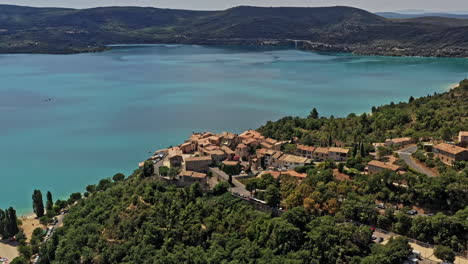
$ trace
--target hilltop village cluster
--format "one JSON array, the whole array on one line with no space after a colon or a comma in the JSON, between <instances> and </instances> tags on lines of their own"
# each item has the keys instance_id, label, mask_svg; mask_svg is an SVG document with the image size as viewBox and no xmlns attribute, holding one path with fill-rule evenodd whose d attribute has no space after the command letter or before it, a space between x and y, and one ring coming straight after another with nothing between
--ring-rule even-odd
<instances>
[{"instance_id":1,"label":"hilltop village cluster","mask_svg":"<svg viewBox=\"0 0 468 264\"><path fill-rule=\"evenodd\" d=\"M260 133L254 130L249 130L239 135L227 132L216 134L209 132L195 133L181 145L156 151L149 160L153 161L155 174L161 176L168 176L173 179L190 184L197 181L206 186L208 185L208 175L213 168L219 168L226 172L225 168L234 168L229 171L237 171L235 175L258 175L258 177L267 173L277 178L284 173L302 179L308 176L304 173L298 173L294 169L322 161L345 162L349 157L351 150L340 143L334 143L342 147L318 147L299 144L293 139L288 141L280 141L270 138L266 138ZM452 165L455 161L468 161L468 150L466 146L468 142L468 132L463 131L459 133L458 141L463 147L443 142L428 143L434 155L447 165ZM382 161L376 153L372 153L374 157L367 165L364 173L371 175L387 170L399 173L404 173L403 167L395 164L396 159L391 157L388 161ZM382 143L373 143L376 149L381 146L399 149L414 143L412 138L408 137L389 139ZM175 175L165 175L161 174L161 168L172 169ZM286 150L285 146L293 144L294 150ZM144 162L139 165L143 166Z\"/></svg>"}]
</instances>

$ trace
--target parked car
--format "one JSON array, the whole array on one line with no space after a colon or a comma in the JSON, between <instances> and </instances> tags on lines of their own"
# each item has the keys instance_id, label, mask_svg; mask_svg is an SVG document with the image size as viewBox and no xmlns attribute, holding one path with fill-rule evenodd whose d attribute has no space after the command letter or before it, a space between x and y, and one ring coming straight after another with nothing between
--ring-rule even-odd
<instances>
[{"instance_id":1,"label":"parked car","mask_svg":"<svg viewBox=\"0 0 468 264\"><path fill-rule=\"evenodd\" d=\"M379 203L376 207L376 208L381 209L386 209L386 207L383 203Z\"/></svg>"},{"instance_id":2,"label":"parked car","mask_svg":"<svg viewBox=\"0 0 468 264\"><path fill-rule=\"evenodd\" d=\"M419 213L415 210L410 210L405 213L409 215L415 215Z\"/></svg>"}]
</instances>

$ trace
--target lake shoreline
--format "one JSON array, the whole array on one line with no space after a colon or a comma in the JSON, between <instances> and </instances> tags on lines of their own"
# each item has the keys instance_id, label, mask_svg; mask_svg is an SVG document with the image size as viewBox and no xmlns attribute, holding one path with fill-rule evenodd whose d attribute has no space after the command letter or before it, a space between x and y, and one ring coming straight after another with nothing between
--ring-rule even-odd
<instances>
[{"instance_id":1,"label":"lake shoreline","mask_svg":"<svg viewBox=\"0 0 468 264\"><path fill-rule=\"evenodd\" d=\"M48 48L44 49L39 48L35 49L27 48L24 49L17 47L13 49L0 49L0 55L13 54L33 54L56 55L69 55L87 53L98 53L112 50L112 46L139 45L198 45L210 47L223 46L227 47L238 46L246 48L250 47L265 48L290 48L303 51L318 52L347 53L360 56L406 57L413 58L468 58L468 49L460 51L454 54L447 51L447 53L441 53L440 49L436 48L433 50L429 47L425 48L423 53L420 51L412 51L411 48L403 49L396 49L393 47L370 46L321 43L320 42L314 43L305 40L301 40L299 45L292 40L276 39L267 40L263 39L236 39L232 40L196 40L190 41L186 40L180 41L158 41L143 43L110 43L93 46L79 47L58 47L55 49Z\"/></svg>"}]
</instances>

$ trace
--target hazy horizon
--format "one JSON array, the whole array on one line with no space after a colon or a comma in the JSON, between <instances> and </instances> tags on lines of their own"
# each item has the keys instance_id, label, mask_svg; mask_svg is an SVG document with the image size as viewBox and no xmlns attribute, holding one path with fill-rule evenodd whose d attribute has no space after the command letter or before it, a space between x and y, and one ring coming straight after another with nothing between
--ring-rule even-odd
<instances>
[{"instance_id":1,"label":"hazy horizon","mask_svg":"<svg viewBox=\"0 0 468 264\"><path fill-rule=\"evenodd\" d=\"M273 0L225 0L221 1L211 0L200 0L195 3L186 1L162 0L158 1L152 0L82 0L78 1L68 0L0 0L0 4L20 5L24 6L45 7L57 7L84 8L108 6L136 6L166 8L200 10L221 10L241 5L260 6L279 6L302 7L336 6L336 5L357 7L363 9L373 12L402 12L415 11L416 13L427 12L466 13L468 10L468 1L462 0L434 1L436 0L414 0L410 1L404 0L396 0L392 1L386 0L382 1L368 0L285 0L280 2Z\"/></svg>"}]
</instances>

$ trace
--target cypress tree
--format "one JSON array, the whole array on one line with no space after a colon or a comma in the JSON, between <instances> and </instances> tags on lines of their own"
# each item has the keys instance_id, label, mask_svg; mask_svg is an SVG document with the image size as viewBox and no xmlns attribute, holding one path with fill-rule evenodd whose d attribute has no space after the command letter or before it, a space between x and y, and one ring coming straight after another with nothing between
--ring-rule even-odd
<instances>
[{"instance_id":1,"label":"cypress tree","mask_svg":"<svg viewBox=\"0 0 468 264\"><path fill-rule=\"evenodd\" d=\"M44 207L42 194L40 190L34 190L34 192L32 196L33 202L33 210L34 212L37 216L39 218L43 216L44 216Z\"/></svg>"},{"instance_id":2,"label":"cypress tree","mask_svg":"<svg viewBox=\"0 0 468 264\"><path fill-rule=\"evenodd\" d=\"M354 158L357 154L358 151L357 148L358 150L357 145L355 142L353 145L353 149L352 154Z\"/></svg>"},{"instance_id":3,"label":"cypress tree","mask_svg":"<svg viewBox=\"0 0 468 264\"><path fill-rule=\"evenodd\" d=\"M50 191L48 191L46 197L47 198L46 207L47 212L51 211L53 208L53 200L52 195Z\"/></svg>"},{"instance_id":4,"label":"cypress tree","mask_svg":"<svg viewBox=\"0 0 468 264\"><path fill-rule=\"evenodd\" d=\"M6 212L5 234L6 237L12 237L16 235L19 231L17 220L16 211L11 207L9 207Z\"/></svg>"},{"instance_id":5,"label":"cypress tree","mask_svg":"<svg viewBox=\"0 0 468 264\"><path fill-rule=\"evenodd\" d=\"M365 154L364 143L361 142L360 147L360 153L361 157L365 157L366 155Z\"/></svg>"},{"instance_id":6,"label":"cypress tree","mask_svg":"<svg viewBox=\"0 0 468 264\"><path fill-rule=\"evenodd\" d=\"M0 210L0 237L5 237L6 233L5 235L6 225L6 215L5 210L4 212L1 208Z\"/></svg>"}]
</instances>

